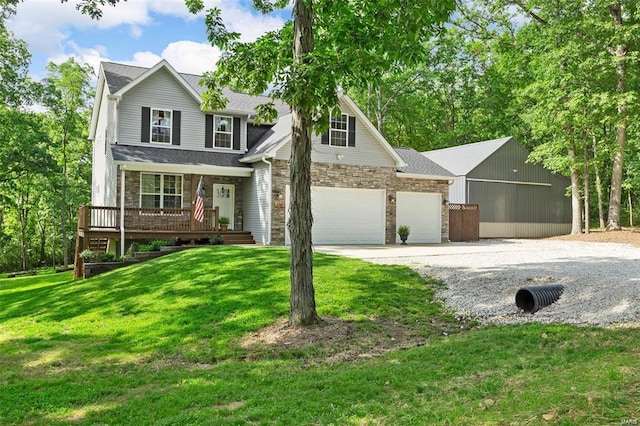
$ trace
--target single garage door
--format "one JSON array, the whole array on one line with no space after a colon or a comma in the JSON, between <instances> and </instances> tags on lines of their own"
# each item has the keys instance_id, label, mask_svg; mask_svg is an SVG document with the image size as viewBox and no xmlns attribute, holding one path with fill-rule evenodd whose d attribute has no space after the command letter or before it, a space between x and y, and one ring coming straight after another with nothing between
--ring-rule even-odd
<instances>
[{"instance_id":1,"label":"single garage door","mask_svg":"<svg viewBox=\"0 0 640 426\"><path fill-rule=\"evenodd\" d=\"M397 192L396 197L396 228L402 225L406 225L410 227L410 234L408 239L408 243L441 243L441 194L435 193ZM396 243L400 242L400 237L396 234Z\"/></svg>"},{"instance_id":2,"label":"single garage door","mask_svg":"<svg viewBox=\"0 0 640 426\"><path fill-rule=\"evenodd\" d=\"M312 240L314 244L385 244L385 190L318 187L311 187L312 212L314 220L312 231ZM287 220L289 213L289 187L287 186L286 202ZM290 245L290 238L287 230L286 235L286 243Z\"/></svg>"}]
</instances>

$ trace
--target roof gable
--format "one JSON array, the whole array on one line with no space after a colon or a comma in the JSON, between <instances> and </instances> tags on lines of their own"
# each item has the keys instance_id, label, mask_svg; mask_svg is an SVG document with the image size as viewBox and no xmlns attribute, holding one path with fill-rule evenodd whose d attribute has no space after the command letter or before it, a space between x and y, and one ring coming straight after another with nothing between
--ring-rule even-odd
<instances>
[{"instance_id":1,"label":"roof gable","mask_svg":"<svg viewBox=\"0 0 640 426\"><path fill-rule=\"evenodd\" d=\"M504 145L513 139L513 137L502 138L436 150L428 151L421 153L427 158L445 168L457 176L463 176L468 174Z\"/></svg>"},{"instance_id":2,"label":"roof gable","mask_svg":"<svg viewBox=\"0 0 640 426\"><path fill-rule=\"evenodd\" d=\"M248 162L258 161L262 158L272 158L285 145L291 141L291 113L281 117L273 128L268 131L254 146L241 161ZM398 168L407 166L404 160L390 145L351 99L346 94L339 94L339 100L349 110L344 112L349 112L365 127L365 131L369 132L373 138L391 158Z\"/></svg>"},{"instance_id":3,"label":"roof gable","mask_svg":"<svg viewBox=\"0 0 640 426\"><path fill-rule=\"evenodd\" d=\"M200 85L201 76L197 75L177 72L166 60L162 60L152 68L141 67L109 62L101 63L105 81L111 94L123 94L161 68L166 68L181 85L200 103L206 88ZM254 114L257 106L273 100L266 96L256 96L235 92L227 88L222 88L223 95L228 101L224 111L239 114ZM280 101L273 102L280 116L290 113L290 108L286 104Z\"/></svg>"},{"instance_id":4,"label":"roof gable","mask_svg":"<svg viewBox=\"0 0 640 426\"><path fill-rule=\"evenodd\" d=\"M162 60L151 68L142 71L142 73L138 74L139 70L136 70L128 75L120 75L112 74L111 77L114 82L114 87L124 85L113 94L121 96L160 70L165 69L190 95L199 103L201 103L202 99L199 93L186 81L184 77L177 72L166 60ZM133 77L136 73L138 77Z\"/></svg>"}]
</instances>

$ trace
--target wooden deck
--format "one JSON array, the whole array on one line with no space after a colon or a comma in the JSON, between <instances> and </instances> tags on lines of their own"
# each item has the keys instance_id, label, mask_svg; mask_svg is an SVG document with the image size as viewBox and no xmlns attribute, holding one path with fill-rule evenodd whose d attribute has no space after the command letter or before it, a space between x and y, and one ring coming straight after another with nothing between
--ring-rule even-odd
<instances>
[{"instance_id":1,"label":"wooden deck","mask_svg":"<svg viewBox=\"0 0 640 426\"><path fill-rule=\"evenodd\" d=\"M219 208L204 209L204 217L202 222L196 221L193 217L193 209L171 208L167 209L157 208L137 208L125 207L122 211L120 207L92 206L81 206L79 209L74 274L76 278L83 276L82 260L79 255L84 250L100 241L111 239L121 239L123 228L125 240L153 240L157 239L168 240L178 239L192 242L221 235L224 244L256 244L249 231L223 230L219 223Z\"/></svg>"}]
</instances>

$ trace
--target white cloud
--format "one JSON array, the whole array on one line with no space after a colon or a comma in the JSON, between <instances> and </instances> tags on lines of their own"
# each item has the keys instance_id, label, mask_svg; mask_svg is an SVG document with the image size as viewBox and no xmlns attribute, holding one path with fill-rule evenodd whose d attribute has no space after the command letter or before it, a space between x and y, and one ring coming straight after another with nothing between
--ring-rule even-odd
<instances>
[{"instance_id":1,"label":"white cloud","mask_svg":"<svg viewBox=\"0 0 640 426\"><path fill-rule=\"evenodd\" d=\"M217 61L221 55L219 49L204 43L197 43L192 41L184 40L171 43L163 50L162 57L168 61L177 71L185 73L200 75L205 72L213 70Z\"/></svg>"},{"instance_id":2,"label":"white cloud","mask_svg":"<svg viewBox=\"0 0 640 426\"><path fill-rule=\"evenodd\" d=\"M72 0L61 5L60 0L25 0L18 4L18 12L7 24L17 37L26 41L35 59L42 57L41 62L50 60L59 63L72 56L80 62L91 64L95 69L101 60L109 60L143 66L153 66L162 58L166 59L180 72L199 74L212 69L220 54L219 50L201 42L205 34L197 41L186 40L181 28L175 25L162 27L163 17L179 18L187 23L203 18L204 12L196 16L189 13L183 0L121 0L116 7L104 6L102 20L96 21L74 9L78 0ZM244 41L253 41L265 32L279 29L284 23L284 19L278 16L265 16L255 11L245 8L236 0L205 0L205 9L215 6L219 7L230 30L240 32ZM146 47L136 49L136 45L149 46L148 39L158 31L165 31L164 35L175 33L175 41L160 43L152 49ZM91 30L98 31L110 30L112 40L92 40ZM42 77L44 71L36 70L34 78Z\"/></svg>"},{"instance_id":3,"label":"white cloud","mask_svg":"<svg viewBox=\"0 0 640 426\"><path fill-rule=\"evenodd\" d=\"M131 31L130 31L132 38L137 39L138 39L142 36L143 32L142 28L140 26L136 25L132 25L131 27Z\"/></svg>"},{"instance_id":4,"label":"white cloud","mask_svg":"<svg viewBox=\"0 0 640 426\"><path fill-rule=\"evenodd\" d=\"M144 67L151 67L160 61L162 57L152 52L147 51L135 52L132 60L126 60L118 61L126 64Z\"/></svg>"}]
</instances>

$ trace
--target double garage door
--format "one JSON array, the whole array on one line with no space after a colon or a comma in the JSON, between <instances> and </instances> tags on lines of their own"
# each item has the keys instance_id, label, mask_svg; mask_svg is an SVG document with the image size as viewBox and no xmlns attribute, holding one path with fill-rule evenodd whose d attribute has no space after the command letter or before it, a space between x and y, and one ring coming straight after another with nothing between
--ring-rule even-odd
<instances>
[{"instance_id":1,"label":"double garage door","mask_svg":"<svg viewBox=\"0 0 640 426\"><path fill-rule=\"evenodd\" d=\"M314 220L312 231L312 240L315 245L332 244L385 244L386 212L386 190L319 187L312 187L311 196L312 212ZM440 242L440 194L434 194L407 192L398 192L396 200L397 225L407 225L411 227L410 243L425 243ZM289 210L289 190L287 186L287 221ZM288 232L286 233L286 244L290 243Z\"/></svg>"}]
</instances>

